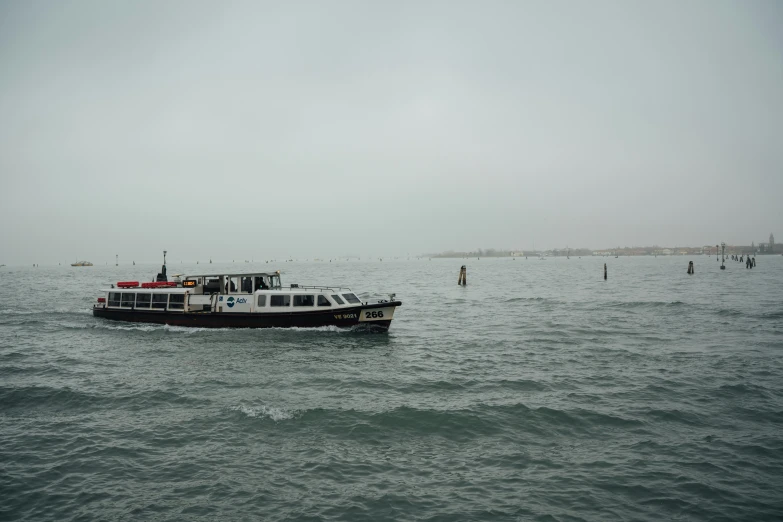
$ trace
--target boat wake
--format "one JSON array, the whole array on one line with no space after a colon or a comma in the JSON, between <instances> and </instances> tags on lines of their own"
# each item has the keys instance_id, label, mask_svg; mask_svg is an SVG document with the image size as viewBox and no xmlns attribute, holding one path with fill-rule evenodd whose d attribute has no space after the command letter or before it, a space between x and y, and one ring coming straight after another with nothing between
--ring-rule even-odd
<instances>
[{"instance_id":1,"label":"boat wake","mask_svg":"<svg viewBox=\"0 0 783 522\"><path fill-rule=\"evenodd\" d=\"M115 324L99 323L97 324L72 324L64 325L65 328L72 329L87 329L121 331L148 332L162 332L178 334L180 333L190 335L202 333L219 333L256 332L270 331L279 332L322 332L345 333L355 331L348 328L341 328L333 325L317 327L296 327L284 328L280 327L262 328L219 328L189 327L163 324L131 323Z\"/></svg>"}]
</instances>

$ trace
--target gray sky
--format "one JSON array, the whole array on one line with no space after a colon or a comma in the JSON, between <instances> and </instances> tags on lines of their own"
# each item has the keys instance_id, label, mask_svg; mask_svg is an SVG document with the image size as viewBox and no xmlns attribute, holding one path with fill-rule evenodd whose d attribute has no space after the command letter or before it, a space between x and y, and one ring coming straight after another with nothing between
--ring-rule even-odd
<instances>
[{"instance_id":1,"label":"gray sky","mask_svg":"<svg viewBox=\"0 0 783 522\"><path fill-rule=\"evenodd\" d=\"M556 247L738 243L765 240L771 231L783 236L783 1L604 2L596 1L413 2L192 2L19 1L0 4L0 263L49 263L74 259L158 261L164 247L178 259L251 259L414 254L451 249Z\"/></svg>"}]
</instances>

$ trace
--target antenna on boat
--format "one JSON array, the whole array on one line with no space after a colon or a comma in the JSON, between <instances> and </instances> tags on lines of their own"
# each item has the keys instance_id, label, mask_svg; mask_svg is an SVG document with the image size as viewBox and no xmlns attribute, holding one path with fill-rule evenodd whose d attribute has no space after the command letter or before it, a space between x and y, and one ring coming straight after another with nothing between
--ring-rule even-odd
<instances>
[{"instance_id":1,"label":"antenna on boat","mask_svg":"<svg viewBox=\"0 0 783 522\"><path fill-rule=\"evenodd\" d=\"M165 250L163 251L164 257L164 259L161 271L158 275L157 273L156 281L159 282L167 282L166 269L166 257L167 251Z\"/></svg>"}]
</instances>

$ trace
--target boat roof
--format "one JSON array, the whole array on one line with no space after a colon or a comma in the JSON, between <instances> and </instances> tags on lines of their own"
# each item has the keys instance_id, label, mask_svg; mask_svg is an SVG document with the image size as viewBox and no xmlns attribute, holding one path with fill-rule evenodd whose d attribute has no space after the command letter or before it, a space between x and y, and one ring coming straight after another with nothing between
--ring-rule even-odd
<instances>
[{"instance_id":1,"label":"boat roof","mask_svg":"<svg viewBox=\"0 0 783 522\"><path fill-rule=\"evenodd\" d=\"M176 287L148 288L143 288L139 287L123 288L118 287L116 288L102 288L101 291L106 292L124 292L128 293L132 292L143 293L163 293L170 294L168 293L183 294L188 293L192 290L188 288Z\"/></svg>"},{"instance_id":2,"label":"boat roof","mask_svg":"<svg viewBox=\"0 0 783 522\"><path fill-rule=\"evenodd\" d=\"M226 277L224 276L233 277L263 276L271 277L272 276L280 276L280 270L273 272L227 272L207 274L176 274L174 277L178 276L184 279L198 277Z\"/></svg>"}]
</instances>

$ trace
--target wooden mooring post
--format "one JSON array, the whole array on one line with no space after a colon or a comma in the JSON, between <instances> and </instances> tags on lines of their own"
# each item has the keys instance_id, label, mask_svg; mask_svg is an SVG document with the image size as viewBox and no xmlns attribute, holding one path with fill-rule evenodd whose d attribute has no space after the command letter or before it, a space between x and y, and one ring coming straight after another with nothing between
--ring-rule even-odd
<instances>
[{"instance_id":1,"label":"wooden mooring post","mask_svg":"<svg viewBox=\"0 0 783 522\"><path fill-rule=\"evenodd\" d=\"M607 266L605 262L604 267L604 280L607 280Z\"/></svg>"},{"instance_id":2,"label":"wooden mooring post","mask_svg":"<svg viewBox=\"0 0 783 522\"><path fill-rule=\"evenodd\" d=\"M463 264L460 270L458 281L458 285L465 286L466 286L466 266L464 265Z\"/></svg>"}]
</instances>

